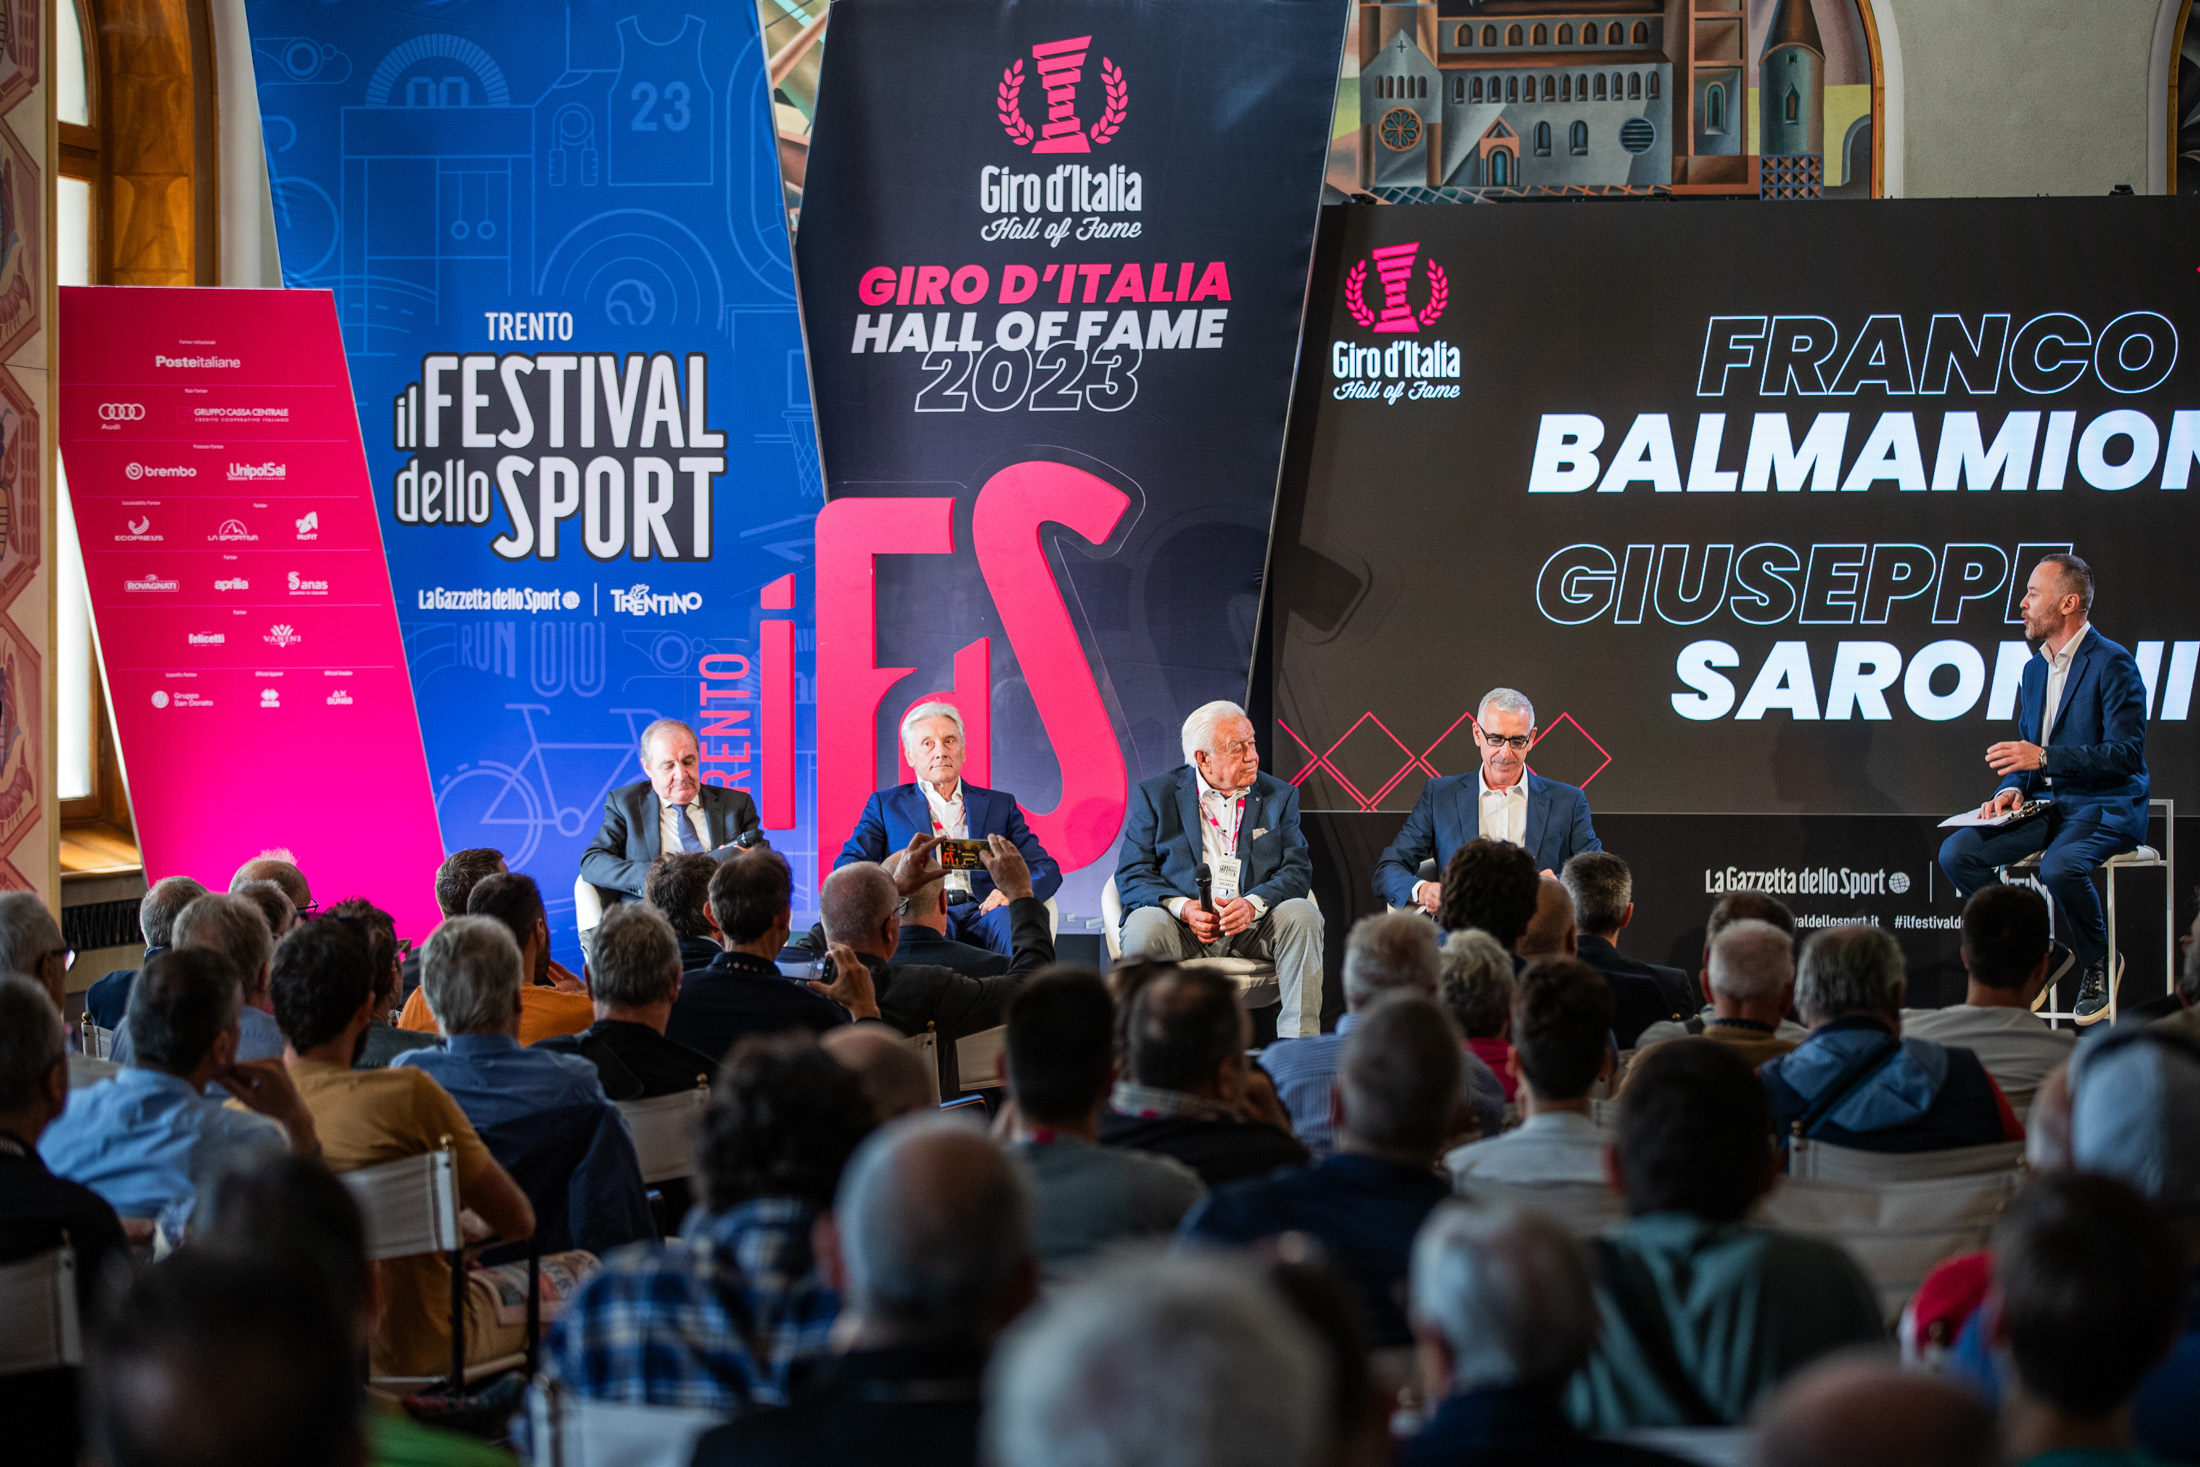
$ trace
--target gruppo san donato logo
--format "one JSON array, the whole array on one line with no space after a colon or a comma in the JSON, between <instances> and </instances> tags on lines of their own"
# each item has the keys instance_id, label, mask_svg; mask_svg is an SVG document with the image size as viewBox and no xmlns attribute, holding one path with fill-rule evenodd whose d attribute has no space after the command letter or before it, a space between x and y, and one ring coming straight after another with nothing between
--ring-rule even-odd
<instances>
[{"instance_id":1,"label":"gruppo san donato logo","mask_svg":"<svg viewBox=\"0 0 2200 1467\"><path fill-rule=\"evenodd\" d=\"M1129 95L1125 73L1104 55L1098 63L1104 103L1099 117L1087 127L1077 115L1077 96L1092 39L1090 35L1034 44L1031 49L1034 68L1046 105L1046 116L1036 133L1022 111L1021 94L1025 80L1024 59L1019 57L1005 69L997 90L997 115L1010 140L1036 154L1086 154L1112 140L1127 114Z\"/></svg>"}]
</instances>

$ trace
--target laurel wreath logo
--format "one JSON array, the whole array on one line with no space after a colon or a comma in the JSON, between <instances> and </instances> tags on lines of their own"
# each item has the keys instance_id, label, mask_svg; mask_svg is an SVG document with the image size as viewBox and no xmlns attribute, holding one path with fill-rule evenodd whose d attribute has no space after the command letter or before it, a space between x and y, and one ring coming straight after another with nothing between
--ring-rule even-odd
<instances>
[{"instance_id":1,"label":"laurel wreath logo","mask_svg":"<svg viewBox=\"0 0 2200 1467\"><path fill-rule=\"evenodd\" d=\"M1371 329L1378 319L1376 311L1367 305L1364 294L1369 262L1363 258L1349 270L1344 285L1345 303L1350 314L1361 329ZM1426 262L1430 294L1428 301L1416 315L1417 322L1424 327L1433 325L1447 309L1450 291L1447 274L1435 260L1429 258Z\"/></svg>"},{"instance_id":2,"label":"laurel wreath logo","mask_svg":"<svg viewBox=\"0 0 2200 1467\"><path fill-rule=\"evenodd\" d=\"M1364 298L1364 287L1366 279L1368 262L1364 258L1351 268L1346 278L1344 294L1348 310L1357 324L1364 329L1371 329L1377 320L1376 313L1366 305Z\"/></svg>"},{"instance_id":3,"label":"laurel wreath logo","mask_svg":"<svg viewBox=\"0 0 2200 1467\"><path fill-rule=\"evenodd\" d=\"M1105 105L1102 115L1088 131L1093 146L1103 145L1110 141L1119 129L1127 111L1128 92L1127 81L1122 71L1110 59L1103 57L1101 63L1101 76L1103 81Z\"/></svg>"},{"instance_id":4,"label":"laurel wreath logo","mask_svg":"<svg viewBox=\"0 0 2200 1467\"><path fill-rule=\"evenodd\" d=\"M1020 57L1005 69L997 93L997 114L1010 139L1019 146L1029 147L1034 140L1033 130L1020 112L1020 94L1023 81L1023 62Z\"/></svg>"},{"instance_id":5,"label":"laurel wreath logo","mask_svg":"<svg viewBox=\"0 0 2200 1467\"><path fill-rule=\"evenodd\" d=\"M1429 301L1417 315L1418 322L1424 327L1433 325L1442 314L1448 303L1449 291L1448 276L1434 259L1428 259L1427 266L1431 293Z\"/></svg>"}]
</instances>

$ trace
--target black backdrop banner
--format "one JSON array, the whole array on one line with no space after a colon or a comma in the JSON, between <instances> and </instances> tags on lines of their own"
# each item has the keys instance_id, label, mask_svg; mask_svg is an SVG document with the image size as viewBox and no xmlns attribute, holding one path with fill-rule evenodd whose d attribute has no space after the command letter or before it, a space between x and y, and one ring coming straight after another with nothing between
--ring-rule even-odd
<instances>
[{"instance_id":1,"label":"black backdrop banner","mask_svg":"<svg viewBox=\"0 0 2200 1467\"><path fill-rule=\"evenodd\" d=\"M2041 554L2072 546L2098 573L2097 627L2135 653L2148 686L2153 794L2194 795L2193 686L2200 653L2200 586L2188 553L2200 534L2200 199L2098 198L1756 205L1590 203L1480 208L1343 206L1325 236L1277 546L1273 758L1313 810L1405 812L1429 778L1475 767L1468 717L1483 690L1512 684L1531 696L1546 734L1529 761L1541 773L1586 786L1598 812L1939 814L1974 804L1995 786L1983 750L2013 728L2017 680L2027 656L2015 603ZM1831 861L1924 885L1928 845L1894 859Z\"/></svg>"},{"instance_id":2,"label":"black backdrop banner","mask_svg":"<svg viewBox=\"0 0 2200 1467\"><path fill-rule=\"evenodd\" d=\"M827 46L798 234L798 270L829 503L817 521L821 859L829 861L872 788L898 778L894 731L904 710L934 690L951 695L970 721L971 779L1018 794L1036 832L1071 875L1063 911L1093 918L1131 783L1179 763L1178 725L1202 701L1244 696L1347 8L1337 0L1046 0L839 0Z\"/></svg>"}]
</instances>

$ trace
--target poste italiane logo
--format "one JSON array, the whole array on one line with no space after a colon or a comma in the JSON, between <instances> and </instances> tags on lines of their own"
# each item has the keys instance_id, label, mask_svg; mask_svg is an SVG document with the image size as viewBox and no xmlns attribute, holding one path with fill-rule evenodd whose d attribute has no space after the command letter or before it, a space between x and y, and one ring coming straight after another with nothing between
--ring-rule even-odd
<instances>
[{"instance_id":1,"label":"poste italiane logo","mask_svg":"<svg viewBox=\"0 0 2200 1467\"><path fill-rule=\"evenodd\" d=\"M1414 333L1437 322L1448 305L1449 289L1448 276L1432 257L1426 260L1427 301L1417 310L1410 303L1419 243L1413 242L1376 248L1348 272L1344 290L1346 307L1360 327L1379 333ZM1367 305L1365 290L1369 264L1373 264L1383 295L1380 312Z\"/></svg>"},{"instance_id":2,"label":"poste italiane logo","mask_svg":"<svg viewBox=\"0 0 2200 1467\"><path fill-rule=\"evenodd\" d=\"M1106 57L1100 58L1099 73L1103 90L1103 110L1088 129L1077 116L1077 95L1092 37L1088 35L1036 44L1031 48L1035 74L1046 101L1046 117L1036 134L1022 111L1021 94L1025 79L1024 60L1020 57L1007 67L997 90L997 114L1011 141L1038 154L1085 154L1113 139L1127 114L1128 86L1122 70Z\"/></svg>"}]
</instances>

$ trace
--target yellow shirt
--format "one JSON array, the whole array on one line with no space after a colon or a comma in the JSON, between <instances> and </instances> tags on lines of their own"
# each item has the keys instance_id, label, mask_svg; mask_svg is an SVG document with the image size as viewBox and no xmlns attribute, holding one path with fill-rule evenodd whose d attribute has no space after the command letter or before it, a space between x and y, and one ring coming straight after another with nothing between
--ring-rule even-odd
<instances>
[{"instance_id":1,"label":"yellow shirt","mask_svg":"<svg viewBox=\"0 0 2200 1467\"><path fill-rule=\"evenodd\" d=\"M522 986L519 1043L527 1045L549 1036L582 1032L595 1022L593 1002L588 994L529 984ZM403 1006L398 1028L425 1033L437 1033L437 1026L425 999L423 986L416 989ZM565 971L553 963L553 972Z\"/></svg>"}]
</instances>

